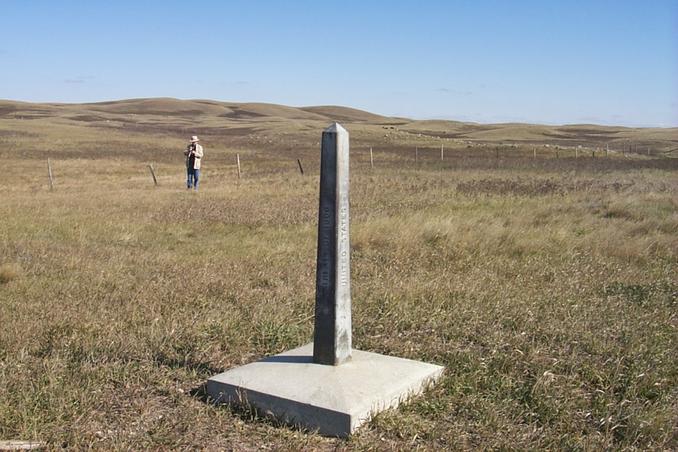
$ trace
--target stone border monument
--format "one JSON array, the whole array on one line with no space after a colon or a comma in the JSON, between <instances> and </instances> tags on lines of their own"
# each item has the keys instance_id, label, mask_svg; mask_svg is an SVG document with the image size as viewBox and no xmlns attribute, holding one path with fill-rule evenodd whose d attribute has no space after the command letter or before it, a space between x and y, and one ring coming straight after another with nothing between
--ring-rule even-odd
<instances>
[{"instance_id":1,"label":"stone border monument","mask_svg":"<svg viewBox=\"0 0 678 452\"><path fill-rule=\"evenodd\" d=\"M207 393L217 403L249 404L264 414L273 416L287 423L318 431L324 435L346 437L378 412L393 407L421 392L441 376L444 368L436 365L352 349L351 334L350 257L349 224L349 134L339 123L333 123L322 135L314 342L295 349L226 371L209 379L207 383Z\"/></svg>"}]
</instances>

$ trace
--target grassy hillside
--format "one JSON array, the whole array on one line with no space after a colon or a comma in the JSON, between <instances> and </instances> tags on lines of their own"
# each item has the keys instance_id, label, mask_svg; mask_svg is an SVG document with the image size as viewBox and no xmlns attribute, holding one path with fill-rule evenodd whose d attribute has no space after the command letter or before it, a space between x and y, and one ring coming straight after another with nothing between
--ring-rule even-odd
<instances>
[{"instance_id":1,"label":"grassy hillside","mask_svg":"<svg viewBox=\"0 0 678 452\"><path fill-rule=\"evenodd\" d=\"M153 99L79 105L0 103L0 153L6 170L0 188L0 439L41 440L51 448L142 449L425 449L587 449L670 450L678 448L678 368L674 355L678 345L678 161L663 154L676 143L675 131L577 126L484 125L382 118L342 108L296 108L268 105ZM342 121L351 135L351 222L354 340L355 348L443 364L448 370L439 385L400 409L381 414L348 441L332 439L278 425L255 412L208 404L202 386L208 377L232 367L309 342L312 336L320 132L336 114L355 118ZM193 133L201 135L206 151L201 192L185 191L182 149ZM572 145L594 131L619 140L655 141L651 155L601 151L592 138L589 145ZM46 159L51 160L56 187L48 189ZM160 184L155 188L145 165L154 163ZM236 179L235 154L240 154L244 177ZM298 173L297 158L303 162L305 175Z\"/></svg>"},{"instance_id":2,"label":"grassy hillside","mask_svg":"<svg viewBox=\"0 0 678 452\"><path fill-rule=\"evenodd\" d=\"M183 139L188 134L199 133L214 141L227 141L232 144L258 148L271 148L276 151L282 146L313 150L317 140L313 132L326 126L329 122L338 121L356 126L361 145L381 145L403 147L437 147L443 144L452 147L462 145L482 147L504 144L530 146L557 146L573 149L578 146L600 150L608 148L615 152L655 156L675 156L678 149L678 129L608 127L591 125L549 126L522 124L480 124L449 121L417 121L404 118L389 118L346 107L328 106L299 108L270 104L254 103L240 104L203 100L158 99L137 99L87 104L34 104L0 100L0 133L7 138L27 133L36 138L43 134L46 140L78 147L81 133L71 133L61 137L49 133L55 124L65 131L73 131L69 126L87 129L85 135L94 128L96 134L122 134L124 141L131 134L164 139L169 137Z\"/></svg>"}]
</instances>

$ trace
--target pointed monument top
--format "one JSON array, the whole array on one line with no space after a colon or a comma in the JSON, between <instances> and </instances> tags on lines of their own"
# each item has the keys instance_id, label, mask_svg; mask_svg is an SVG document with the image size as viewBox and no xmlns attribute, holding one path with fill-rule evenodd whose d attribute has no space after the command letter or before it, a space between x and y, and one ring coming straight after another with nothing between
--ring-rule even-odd
<instances>
[{"instance_id":1,"label":"pointed monument top","mask_svg":"<svg viewBox=\"0 0 678 452\"><path fill-rule=\"evenodd\" d=\"M345 132L346 132L346 129L341 126L338 122L334 122L334 123L324 130L324 132L332 133Z\"/></svg>"}]
</instances>

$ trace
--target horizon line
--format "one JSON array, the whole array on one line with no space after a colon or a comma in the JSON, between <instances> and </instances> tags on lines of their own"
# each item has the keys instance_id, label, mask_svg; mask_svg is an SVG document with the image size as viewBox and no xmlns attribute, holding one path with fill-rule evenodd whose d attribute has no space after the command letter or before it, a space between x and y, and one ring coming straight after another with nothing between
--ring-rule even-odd
<instances>
[{"instance_id":1,"label":"horizon line","mask_svg":"<svg viewBox=\"0 0 678 452\"><path fill-rule=\"evenodd\" d=\"M185 102L196 101L205 101L238 104L267 104L294 108L331 107L347 108L384 117L388 119L404 119L412 121L442 121L484 125L508 125L512 124L559 127L576 126L614 127L632 129L671 129L678 128L678 122L674 125L626 125L615 123L579 122L565 122L561 123L542 121L526 122L530 120L500 120L496 122L479 120L459 119L446 115L434 115L427 117L417 117L404 116L398 113L388 114L383 114L357 107L335 104L295 105L258 101L234 101L203 98L184 98L168 96L158 96L154 97L135 97L111 99L111 98L93 101L31 101L15 99L6 99L0 98L0 101L15 102L30 104L75 105L82 105L115 102L169 99Z\"/></svg>"}]
</instances>

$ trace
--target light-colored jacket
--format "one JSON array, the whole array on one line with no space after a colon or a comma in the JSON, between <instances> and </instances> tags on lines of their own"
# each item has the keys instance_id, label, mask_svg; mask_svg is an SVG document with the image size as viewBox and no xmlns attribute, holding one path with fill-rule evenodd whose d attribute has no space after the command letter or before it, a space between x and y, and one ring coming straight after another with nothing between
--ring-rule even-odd
<instances>
[{"instance_id":1,"label":"light-colored jacket","mask_svg":"<svg viewBox=\"0 0 678 452\"><path fill-rule=\"evenodd\" d=\"M193 169L201 169L201 164L202 158L204 155L203 147L197 143L195 145L195 149L193 153L195 156L194 162ZM191 150L191 146L190 144L184 153L186 156L186 163L187 169L190 162Z\"/></svg>"}]
</instances>

